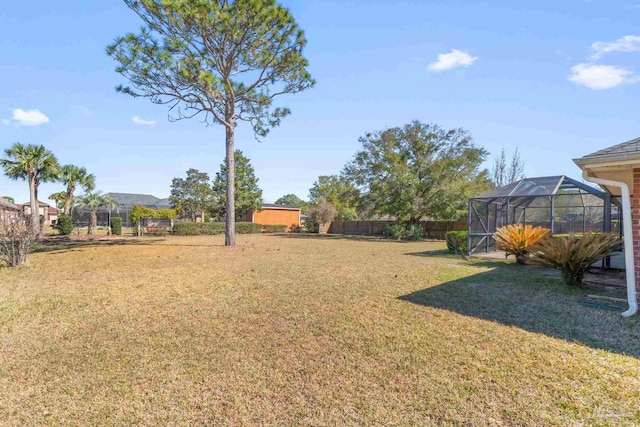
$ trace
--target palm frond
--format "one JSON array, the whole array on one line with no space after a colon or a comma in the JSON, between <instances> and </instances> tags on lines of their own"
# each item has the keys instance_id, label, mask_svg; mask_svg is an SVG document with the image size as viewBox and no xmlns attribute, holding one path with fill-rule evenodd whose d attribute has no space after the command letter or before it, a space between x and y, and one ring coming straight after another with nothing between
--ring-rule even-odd
<instances>
[{"instance_id":1,"label":"palm frond","mask_svg":"<svg viewBox=\"0 0 640 427\"><path fill-rule=\"evenodd\" d=\"M514 255L520 257L526 254L536 243L550 232L550 230L539 226L534 228L532 225L512 224L497 228L493 237L496 241L496 248L503 250L509 255Z\"/></svg>"},{"instance_id":2,"label":"palm frond","mask_svg":"<svg viewBox=\"0 0 640 427\"><path fill-rule=\"evenodd\" d=\"M548 267L560 270L566 283L573 286L580 286L585 272L596 262L610 255L621 246L622 242L619 236L607 233L588 233L579 237L572 235L565 237L547 237L534 246L526 263L533 265Z\"/></svg>"}]
</instances>

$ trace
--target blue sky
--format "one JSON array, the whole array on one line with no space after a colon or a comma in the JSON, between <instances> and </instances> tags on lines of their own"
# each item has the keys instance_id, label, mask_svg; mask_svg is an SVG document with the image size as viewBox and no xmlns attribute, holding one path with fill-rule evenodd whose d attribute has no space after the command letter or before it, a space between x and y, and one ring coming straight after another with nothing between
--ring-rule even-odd
<instances>
[{"instance_id":1,"label":"blue sky","mask_svg":"<svg viewBox=\"0 0 640 427\"><path fill-rule=\"evenodd\" d=\"M415 120L468 129L477 143L496 155L503 146L510 152L519 147L529 176L564 174L579 178L580 171L570 159L640 136L638 116L640 31L640 2L618 0L513 2L509 1L451 1L293 0L285 1L310 42L305 52L318 85L305 93L282 97L278 102L293 112L261 142L256 142L247 125L239 125L236 144L252 160L267 203L289 192L305 198L318 175L338 173L359 147L358 138L366 133ZM16 142L43 144L55 152L61 162L84 166L96 175L98 188L104 191L145 193L167 197L172 177L183 176L191 166L214 175L224 157L224 132L220 126L206 127L196 119L172 123L167 121L167 108L114 92L115 86L126 81L114 71L115 64L105 53L105 48L115 37L140 28L138 17L117 0L69 0L62 2L36 0L28 2L6 2L0 12L0 150ZM0 195L14 196L20 202L28 200L27 184L0 177ZM41 198L62 189L60 184L42 184Z\"/></svg>"}]
</instances>

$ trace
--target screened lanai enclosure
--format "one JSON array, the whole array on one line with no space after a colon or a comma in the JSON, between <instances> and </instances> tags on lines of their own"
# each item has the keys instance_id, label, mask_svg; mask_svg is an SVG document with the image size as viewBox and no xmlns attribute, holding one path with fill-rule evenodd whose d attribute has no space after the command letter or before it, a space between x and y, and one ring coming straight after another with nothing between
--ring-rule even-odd
<instances>
[{"instance_id":1,"label":"screened lanai enclosure","mask_svg":"<svg viewBox=\"0 0 640 427\"><path fill-rule=\"evenodd\" d=\"M492 237L498 227L510 224L527 224L549 228L552 234L579 234L589 232L609 232L620 233L622 229L620 222L619 208L620 200L601 190L565 176L552 176L550 177L526 178L469 200L468 229L468 246L469 254L495 251L495 241Z\"/></svg>"},{"instance_id":2,"label":"screened lanai enclosure","mask_svg":"<svg viewBox=\"0 0 640 427\"><path fill-rule=\"evenodd\" d=\"M111 218L118 217L122 219L123 223L123 227L131 227L132 225L129 216L129 212L133 206L137 205L147 207L156 210L172 208L168 199L161 199L151 195L127 193L117 193L111 192L105 194L114 200L118 207L100 207L97 211L97 220L98 226L109 226ZM74 223L78 226L87 226L90 220L90 211L86 209L73 208L72 213Z\"/></svg>"}]
</instances>

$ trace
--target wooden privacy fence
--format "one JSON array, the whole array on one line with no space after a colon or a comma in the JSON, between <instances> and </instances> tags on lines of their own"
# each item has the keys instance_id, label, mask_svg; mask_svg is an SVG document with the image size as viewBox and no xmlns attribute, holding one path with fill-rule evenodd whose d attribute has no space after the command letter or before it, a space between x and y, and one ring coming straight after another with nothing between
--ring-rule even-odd
<instances>
[{"instance_id":1,"label":"wooden privacy fence","mask_svg":"<svg viewBox=\"0 0 640 427\"><path fill-rule=\"evenodd\" d=\"M332 221L329 228L328 233L335 234L360 235L383 235L387 224L393 224L395 221L386 221L382 220L374 221L346 220L348 221ZM444 239L445 232L456 230L467 230L467 221L420 221L419 225L424 233L424 237L430 239Z\"/></svg>"}]
</instances>

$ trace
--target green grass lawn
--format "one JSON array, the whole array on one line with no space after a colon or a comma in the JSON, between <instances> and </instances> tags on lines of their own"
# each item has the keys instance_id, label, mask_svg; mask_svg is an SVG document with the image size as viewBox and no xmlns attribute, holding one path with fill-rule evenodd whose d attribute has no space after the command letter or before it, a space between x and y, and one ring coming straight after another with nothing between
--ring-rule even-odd
<instances>
[{"instance_id":1,"label":"green grass lawn","mask_svg":"<svg viewBox=\"0 0 640 427\"><path fill-rule=\"evenodd\" d=\"M406 243L363 238L241 235L236 248L223 248L223 236L147 238L48 246L32 256L28 267L0 270L0 425L414 425L531 426L640 425L640 320L622 318L619 313L579 306L587 291L569 289L559 281L509 261L470 261L446 254L443 243L424 242Z\"/></svg>"}]
</instances>

